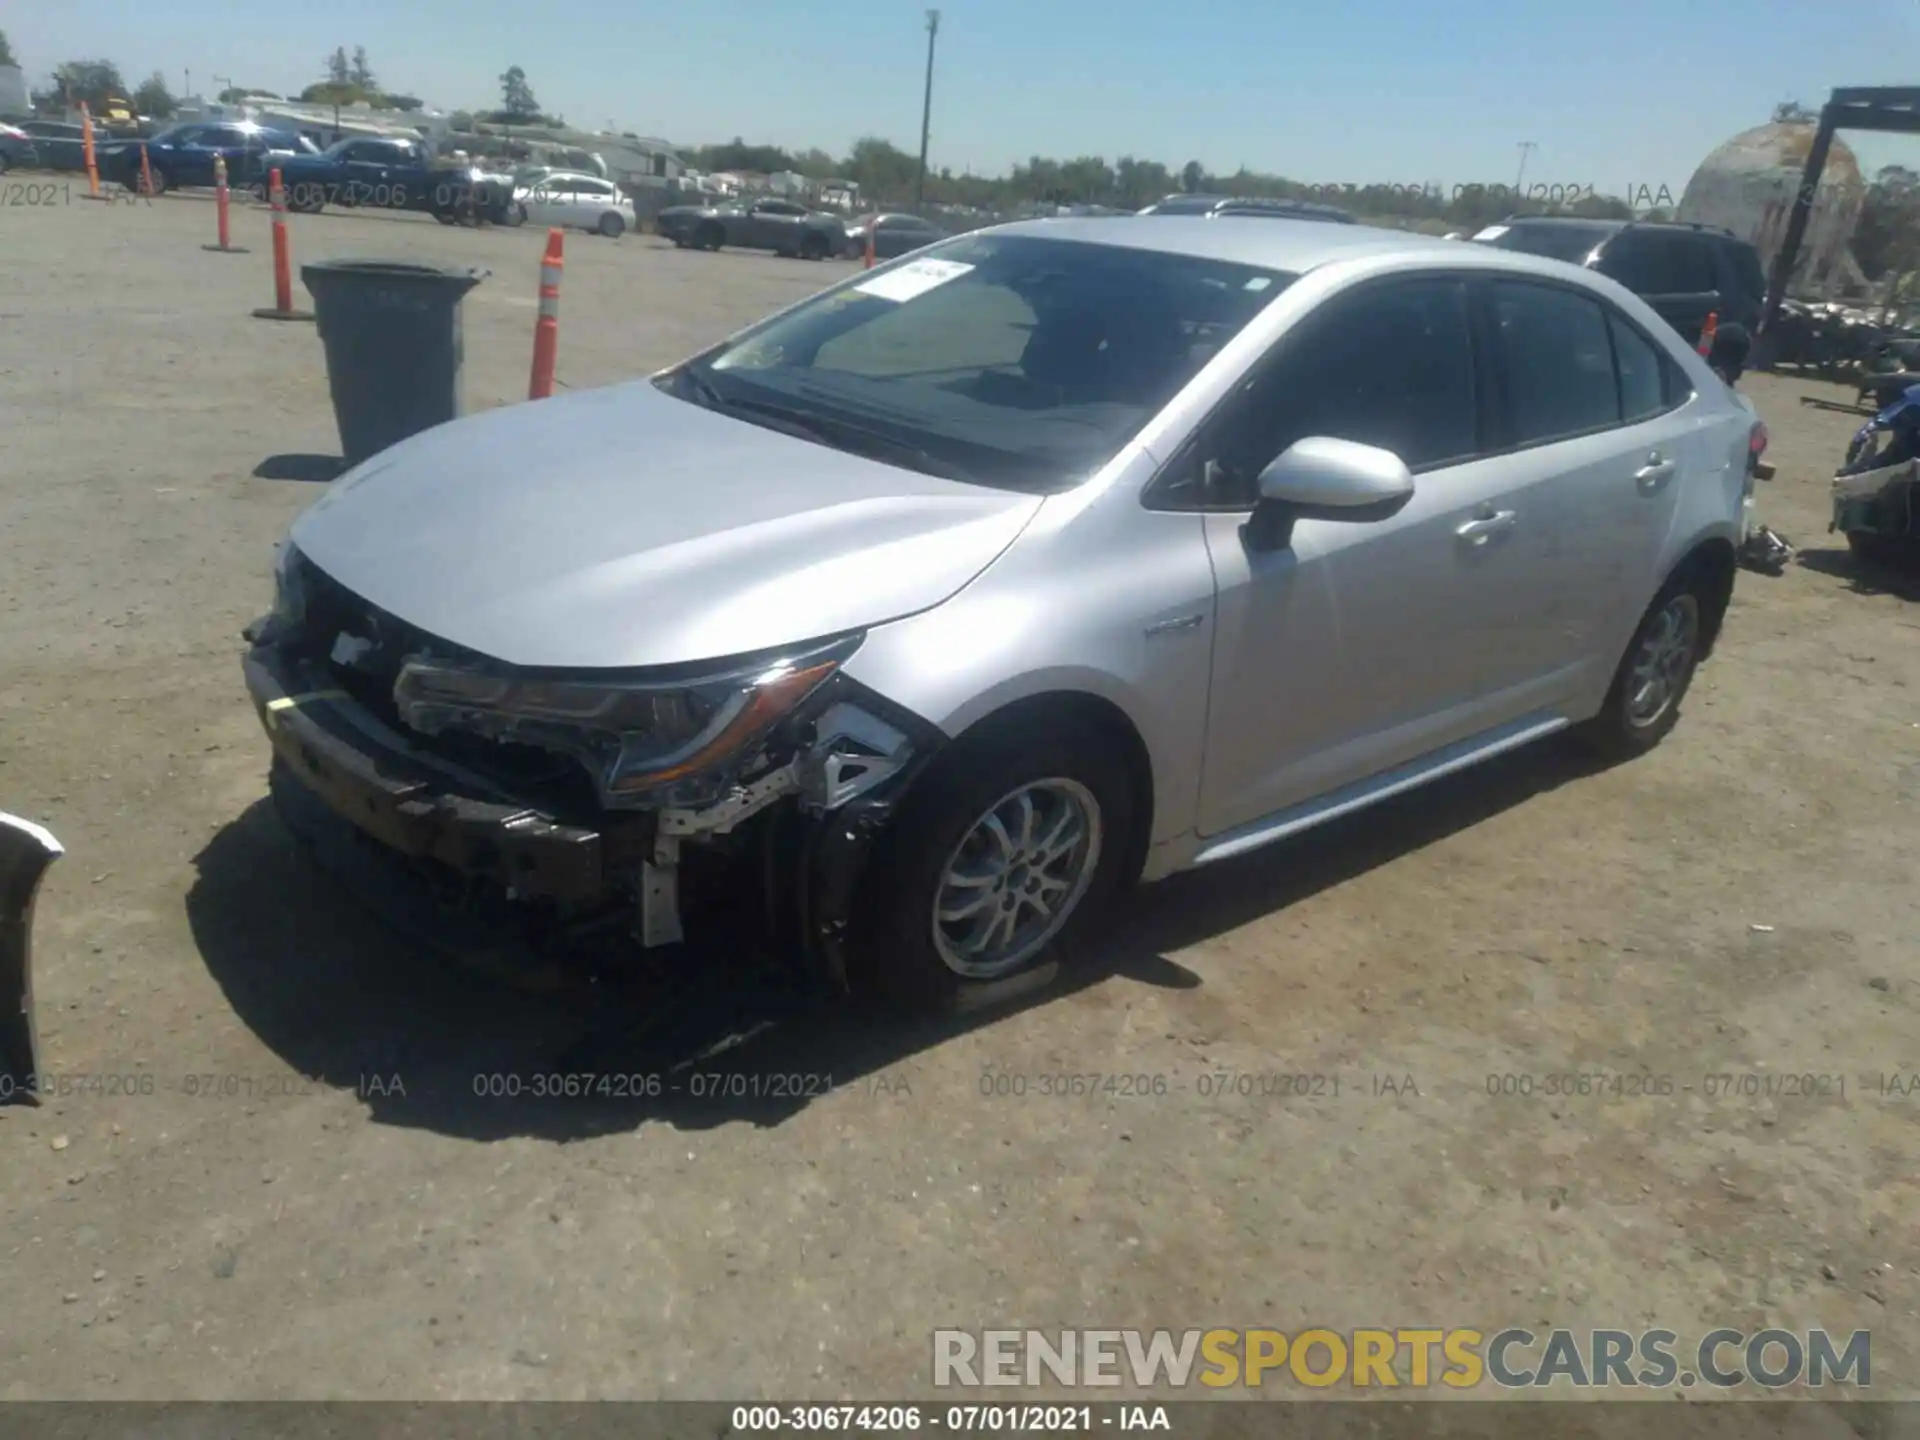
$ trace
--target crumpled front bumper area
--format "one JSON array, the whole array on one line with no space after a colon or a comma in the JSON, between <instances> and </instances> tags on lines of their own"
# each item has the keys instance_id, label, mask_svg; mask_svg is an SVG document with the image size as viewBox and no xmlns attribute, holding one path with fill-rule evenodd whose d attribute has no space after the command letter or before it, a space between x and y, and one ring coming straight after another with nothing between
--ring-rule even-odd
<instances>
[{"instance_id":1,"label":"crumpled front bumper area","mask_svg":"<svg viewBox=\"0 0 1920 1440\"><path fill-rule=\"evenodd\" d=\"M274 752L271 794L283 821L315 858L397 929L492 972L510 974L544 966L552 938L623 935L644 949L681 942L683 887L703 896L704 880L737 878L743 857L756 857L770 934L790 934L826 976L843 985L855 894L866 860L903 792L940 746L939 732L840 676L827 682L756 768L705 809L559 811L420 743L340 686L342 678L307 646L274 638L267 625L243 658L246 684ZM730 889L714 892L721 911L738 915L737 895Z\"/></svg>"},{"instance_id":2,"label":"crumpled front bumper area","mask_svg":"<svg viewBox=\"0 0 1920 1440\"><path fill-rule=\"evenodd\" d=\"M462 876L486 879L510 896L589 905L607 896L609 858L631 862L645 852L647 819L637 815L620 830L566 823L533 809L483 777L418 748L361 707L320 668L272 645L256 645L243 659L246 684L277 759L298 782L362 832L399 854L439 864Z\"/></svg>"},{"instance_id":3,"label":"crumpled front bumper area","mask_svg":"<svg viewBox=\"0 0 1920 1440\"><path fill-rule=\"evenodd\" d=\"M1837 475L1832 484L1833 515L1828 530L1846 533L1863 532L1897 537L1920 538L1920 462L1910 460L1849 475Z\"/></svg>"}]
</instances>

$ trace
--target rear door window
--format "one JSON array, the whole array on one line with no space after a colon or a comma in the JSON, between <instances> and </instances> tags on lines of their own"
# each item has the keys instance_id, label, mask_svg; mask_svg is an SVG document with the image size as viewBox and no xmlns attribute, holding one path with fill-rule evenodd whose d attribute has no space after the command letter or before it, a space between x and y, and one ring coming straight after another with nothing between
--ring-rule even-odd
<instances>
[{"instance_id":1,"label":"rear door window","mask_svg":"<svg viewBox=\"0 0 1920 1440\"><path fill-rule=\"evenodd\" d=\"M1600 302L1570 289L1524 282L1496 281L1491 284L1496 352L1503 373L1511 444L1525 446L1573 437L1620 424L1622 411L1607 314Z\"/></svg>"},{"instance_id":2,"label":"rear door window","mask_svg":"<svg viewBox=\"0 0 1920 1440\"><path fill-rule=\"evenodd\" d=\"M1669 363L1655 344L1616 312L1609 310L1607 317L1618 375L1622 417L1624 423L1631 424L1656 416L1671 408L1670 386L1666 372Z\"/></svg>"}]
</instances>

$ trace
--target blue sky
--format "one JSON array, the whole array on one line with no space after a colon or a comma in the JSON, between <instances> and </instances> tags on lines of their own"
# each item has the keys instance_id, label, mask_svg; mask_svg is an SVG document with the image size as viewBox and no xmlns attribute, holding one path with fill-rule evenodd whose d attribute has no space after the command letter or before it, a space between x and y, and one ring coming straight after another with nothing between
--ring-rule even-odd
<instances>
[{"instance_id":1,"label":"blue sky","mask_svg":"<svg viewBox=\"0 0 1920 1440\"><path fill-rule=\"evenodd\" d=\"M1512 183L1524 141L1534 142L1526 178L1619 194L1641 185L1679 189L1706 151L1791 96L1816 105L1833 86L1913 83L1911 58L1920 52L1920 7L1911 0L1866 0L1843 9L1806 0L1620 0L1605 4L1507 0L1348 0L1310 7L1259 0L946 0L935 76L932 164L993 173L1032 153L1135 155L1229 171L1239 164L1319 183ZM498 104L498 73L519 63L544 108L593 129L605 124L688 143L742 137L842 153L858 135L875 132L917 150L925 45L923 5L891 0L353 0L264 6L253 0L32 0L0 18L32 81L69 57L110 58L133 83L158 67L177 91L190 69L195 90L210 90L213 74L287 94L316 79L335 45L365 45L379 81L449 110ZM1853 142L1866 166L1920 163L1920 138L1861 137Z\"/></svg>"}]
</instances>

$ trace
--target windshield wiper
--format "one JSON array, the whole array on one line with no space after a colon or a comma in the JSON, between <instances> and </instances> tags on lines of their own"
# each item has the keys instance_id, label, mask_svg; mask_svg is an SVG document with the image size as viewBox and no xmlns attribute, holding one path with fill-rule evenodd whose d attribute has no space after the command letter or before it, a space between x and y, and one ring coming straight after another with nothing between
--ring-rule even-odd
<instances>
[{"instance_id":1,"label":"windshield wiper","mask_svg":"<svg viewBox=\"0 0 1920 1440\"><path fill-rule=\"evenodd\" d=\"M972 483L979 483L970 471L921 447L872 428L765 401L724 397L709 383L687 372L699 389L702 401L758 422L771 422L771 426L833 448L880 458L887 455L922 473Z\"/></svg>"}]
</instances>

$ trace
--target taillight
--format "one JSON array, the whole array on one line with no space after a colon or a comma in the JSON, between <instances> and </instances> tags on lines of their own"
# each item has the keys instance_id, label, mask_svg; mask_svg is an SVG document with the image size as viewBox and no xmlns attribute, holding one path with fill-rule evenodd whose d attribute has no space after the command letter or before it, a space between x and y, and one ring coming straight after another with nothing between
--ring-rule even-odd
<instances>
[{"instance_id":1,"label":"taillight","mask_svg":"<svg viewBox=\"0 0 1920 1440\"><path fill-rule=\"evenodd\" d=\"M1747 469L1748 476L1763 479L1772 479L1773 467L1764 462L1763 457L1769 442L1769 436L1765 424L1756 420L1750 430Z\"/></svg>"}]
</instances>

